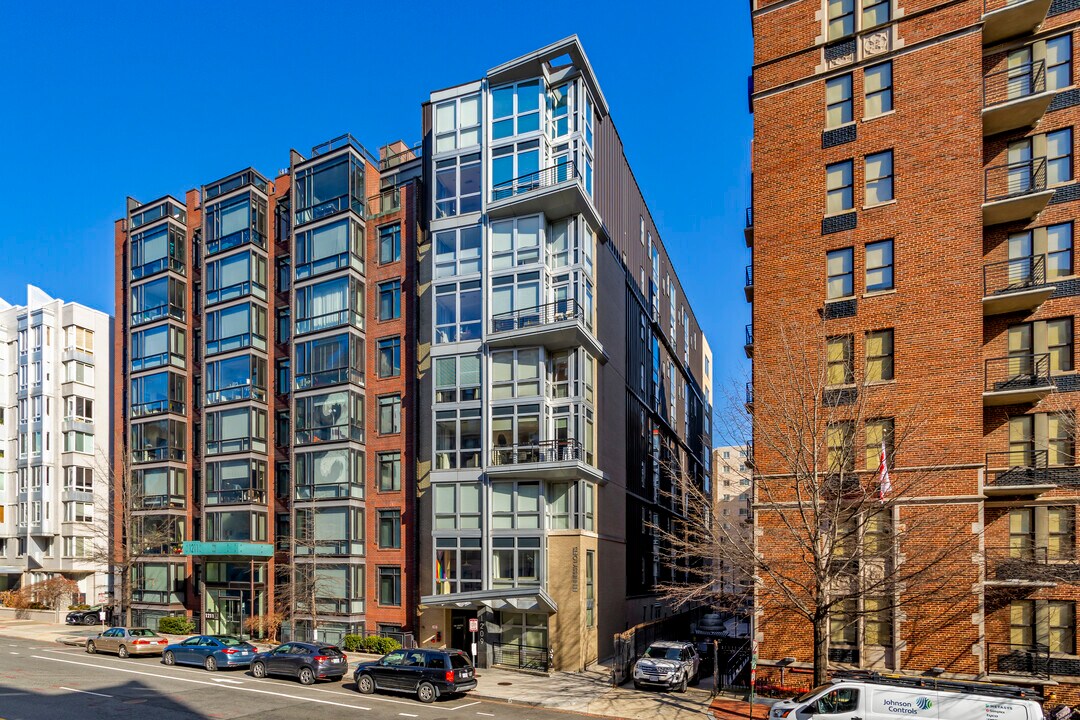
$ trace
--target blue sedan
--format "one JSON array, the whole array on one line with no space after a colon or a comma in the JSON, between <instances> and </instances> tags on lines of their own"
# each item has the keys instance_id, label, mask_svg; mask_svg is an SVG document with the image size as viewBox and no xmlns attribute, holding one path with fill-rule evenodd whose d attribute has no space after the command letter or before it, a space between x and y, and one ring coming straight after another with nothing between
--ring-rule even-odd
<instances>
[{"instance_id":1,"label":"blue sedan","mask_svg":"<svg viewBox=\"0 0 1080 720\"><path fill-rule=\"evenodd\" d=\"M191 637L181 642L168 645L164 650L161 661L166 665L186 664L191 665L199 665L212 672L220 668L248 667L257 652L254 646L234 636L222 635L204 635Z\"/></svg>"}]
</instances>

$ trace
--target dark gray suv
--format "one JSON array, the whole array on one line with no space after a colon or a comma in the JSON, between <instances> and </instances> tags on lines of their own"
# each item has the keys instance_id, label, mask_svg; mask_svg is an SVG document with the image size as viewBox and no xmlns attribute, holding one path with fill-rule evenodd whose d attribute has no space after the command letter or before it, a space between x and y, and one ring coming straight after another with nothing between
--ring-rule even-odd
<instances>
[{"instance_id":1,"label":"dark gray suv","mask_svg":"<svg viewBox=\"0 0 1080 720\"><path fill-rule=\"evenodd\" d=\"M377 661L359 664L354 674L358 691L367 694L382 690L415 694L421 702L429 703L446 694L462 693L477 687L476 673L467 655L458 650L401 649L393 651Z\"/></svg>"}]
</instances>

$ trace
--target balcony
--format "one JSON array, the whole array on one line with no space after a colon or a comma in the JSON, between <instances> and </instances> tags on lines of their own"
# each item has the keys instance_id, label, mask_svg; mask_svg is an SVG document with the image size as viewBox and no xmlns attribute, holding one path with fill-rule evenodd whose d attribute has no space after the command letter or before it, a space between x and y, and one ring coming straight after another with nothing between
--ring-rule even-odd
<instances>
[{"instance_id":1,"label":"balcony","mask_svg":"<svg viewBox=\"0 0 1080 720\"><path fill-rule=\"evenodd\" d=\"M744 236L747 247L752 247L753 243L754 229L754 218L753 207L751 206L745 210L746 220L744 230Z\"/></svg>"},{"instance_id":2,"label":"balcony","mask_svg":"<svg viewBox=\"0 0 1080 720\"><path fill-rule=\"evenodd\" d=\"M747 358L753 358L753 328L752 324L747 324L745 327L745 338L744 351Z\"/></svg>"},{"instance_id":3,"label":"balcony","mask_svg":"<svg viewBox=\"0 0 1080 720\"><path fill-rule=\"evenodd\" d=\"M535 477L554 480L590 479L596 481L603 481L603 473L589 463L590 459L580 441L574 439L538 441L534 443L500 447L494 448L491 452L487 474L502 477L519 477L526 478Z\"/></svg>"},{"instance_id":4,"label":"balcony","mask_svg":"<svg viewBox=\"0 0 1080 720\"><path fill-rule=\"evenodd\" d=\"M1044 21L1052 0L984 0L983 25L983 45L991 45L1011 37L1032 32Z\"/></svg>"},{"instance_id":5,"label":"balcony","mask_svg":"<svg viewBox=\"0 0 1080 720\"><path fill-rule=\"evenodd\" d=\"M985 169L984 188L985 201L982 206L984 227L1021 220L1028 221L1044 209L1055 191L1047 188L1047 169L1045 156L992 167Z\"/></svg>"},{"instance_id":6,"label":"balcony","mask_svg":"<svg viewBox=\"0 0 1080 720\"><path fill-rule=\"evenodd\" d=\"M1055 93L1046 89L1045 60L1034 62L993 72L985 76L983 83L984 107L982 111L983 135L989 136L1008 131L1032 126L1046 113Z\"/></svg>"},{"instance_id":7,"label":"balcony","mask_svg":"<svg viewBox=\"0 0 1080 720\"><path fill-rule=\"evenodd\" d=\"M744 292L747 302L752 302L754 294L753 279L753 265L751 264L746 266L745 271L745 279Z\"/></svg>"},{"instance_id":8,"label":"balcony","mask_svg":"<svg viewBox=\"0 0 1080 720\"><path fill-rule=\"evenodd\" d=\"M601 228L602 223L590 197L586 194L580 172L576 164L570 161L523 175L493 187L487 213L493 219L543 212L549 221L578 214L584 214L592 228Z\"/></svg>"},{"instance_id":9,"label":"balcony","mask_svg":"<svg viewBox=\"0 0 1080 720\"><path fill-rule=\"evenodd\" d=\"M984 268L984 295L982 301L984 317L1020 311L1031 311L1037 308L1055 292L1055 286L1047 284L1046 267L1047 255L1037 255L987 264Z\"/></svg>"},{"instance_id":10,"label":"balcony","mask_svg":"<svg viewBox=\"0 0 1080 720\"><path fill-rule=\"evenodd\" d=\"M1071 547L1051 551L1047 546L1027 546L986 547L985 552L986 563L985 584L997 586L1053 587L1060 583L1073 583L1080 579L1080 566Z\"/></svg>"},{"instance_id":11,"label":"balcony","mask_svg":"<svg viewBox=\"0 0 1080 720\"><path fill-rule=\"evenodd\" d=\"M373 219L399 211L401 209L400 196L400 190L397 188L393 188L367 199L366 205L367 219Z\"/></svg>"},{"instance_id":12,"label":"balcony","mask_svg":"<svg viewBox=\"0 0 1080 720\"><path fill-rule=\"evenodd\" d=\"M1050 353L1025 354L989 359L985 361L985 381L983 399L985 407L1034 403L1053 391L1055 387L1050 376Z\"/></svg>"},{"instance_id":13,"label":"balcony","mask_svg":"<svg viewBox=\"0 0 1080 720\"><path fill-rule=\"evenodd\" d=\"M1055 487L1051 480L1048 464L1048 450L1018 450L1017 451L995 452L986 454L986 480L983 491L986 496L1009 495L1039 495Z\"/></svg>"},{"instance_id":14,"label":"balcony","mask_svg":"<svg viewBox=\"0 0 1080 720\"><path fill-rule=\"evenodd\" d=\"M599 358L604 356L603 347L594 336L590 320L579 303L572 298L499 314L492 316L488 343L489 347L510 347L520 345L542 345L551 350L556 350L574 347L585 347L590 353Z\"/></svg>"}]
</instances>

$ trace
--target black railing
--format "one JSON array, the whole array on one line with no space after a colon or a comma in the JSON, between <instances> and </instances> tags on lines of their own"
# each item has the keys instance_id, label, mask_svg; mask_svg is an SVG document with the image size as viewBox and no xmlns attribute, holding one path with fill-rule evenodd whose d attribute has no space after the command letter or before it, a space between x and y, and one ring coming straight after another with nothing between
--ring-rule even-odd
<instances>
[{"instance_id":1,"label":"black railing","mask_svg":"<svg viewBox=\"0 0 1080 720\"><path fill-rule=\"evenodd\" d=\"M492 644L494 664L499 665L546 672L550 669L552 652L550 648L510 643L500 643L496 642Z\"/></svg>"},{"instance_id":2,"label":"black railing","mask_svg":"<svg viewBox=\"0 0 1080 720\"><path fill-rule=\"evenodd\" d=\"M984 266L984 296L989 296L1021 291L1046 284L1047 280L1046 271L1046 255L1036 255L1008 260L988 264Z\"/></svg>"},{"instance_id":3,"label":"black railing","mask_svg":"<svg viewBox=\"0 0 1080 720\"><path fill-rule=\"evenodd\" d=\"M1051 386L1050 371L1050 353L1027 353L1025 354L989 359L985 360L985 392L1002 392L1026 390Z\"/></svg>"},{"instance_id":4,"label":"black railing","mask_svg":"<svg viewBox=\"0 0 1080 720\"><path fill-rule=\"evenodd\" d=\"M988 642L987 647L988 669L992 673L1029 676L1048 679L1050 675L1050 646L1037 644L1031 645Z\"/></svg>"},{"instance_id":5,"label":"black railing","mask_svg":"<svg viewBox=\"0 0 1080 720\"><path fill-rule=\"evenodd\" d=\"M986 202L1000 201L1047 190L1047 162L1045 156L991 167L985 170L984 190Z\"/></svg>"},{"instance_id":6,"label":"black railing","mask_svg":"<svg viewBox=\"0 0 1080 720\"><path fill-rule=\"evenodd\" d=\"M573 298L551 302L546 304L498 314L493 316L491 320L491 333L506 332L552 324L569 320L578 320L583 318L584 314L581 306Z\"/></svg>"},{"instance_id":7,"label":"black railing","mask_svg":"<svg viewBox=\"0 0 1080 720\"><path fill-rule=\"evenodd\" d=\"M585 454L580 441L573 439L557 440L540 441L533 443L493 448L491 455L491 465L496 466L573 461L580 461L585 459Z\"/></svg>"},{"instance_id":8,"label":"black railing","mask_svg":"<svg viewBox=\"0 0 1080 720\"><path fill-rule=\"evenodd\" d=\"M995 71L985 76L983 84L984 107L989 107L1045 92L1046 86L1045 61L1039 60L1034 62Z\"/></svg>"},{"instance_id":9,"label":"black railing","mask_svg":"<svg viewBox=\"0 0 1080 720\"><path fill-rule=\"evenodd\" d=\"M988 484L996 486L1031 485L1044 485L1049 483L1048 458L1048 450L1020 449L1011 451L986 453L986 466L988 475L992 475Z\"/></svg>"},{"instance_id":10,"label":"black railing","mask_svg":"<svg viewBox=\"0 0 1080 720\"><path fill-rule=\"evenodd\" d=\"M569 160L550 167L522 175L513 179L494 186L492 190L492 202L497 201L542 188L554 186L571 180L578 181L579 175L574 162Z\"/></svg>"}]
</instances>

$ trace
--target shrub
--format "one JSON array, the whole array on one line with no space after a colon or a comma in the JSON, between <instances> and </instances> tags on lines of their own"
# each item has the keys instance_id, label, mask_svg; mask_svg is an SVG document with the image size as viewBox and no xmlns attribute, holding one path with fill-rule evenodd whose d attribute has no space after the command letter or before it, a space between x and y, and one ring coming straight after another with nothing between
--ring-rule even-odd
<instances>
[{"instance_id":1,"label":"shrub","mask_svg":"<svg viewBox=\"0 0 1080 720\"><path fill-rule=\"evenodd\" d=\"M185 635L194 633L195 629L195 625L191 618L184 616L169 616L160 618L158 626L158 632L165 634Z\"/></svg>"},{"instance_id":2,"label":"shrub","mask_svg":"<svg viewBox=\"0 0 1080 720\"><path fill-rule=\"evenodd\" d=\"M343 642L343 649L348 652L363 652L383 655L394 650L401 648L401 644L392 638L379 636L373 636L363 637L355 634L345 636Z\"/></svg>"}]
</instances>

